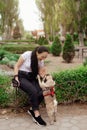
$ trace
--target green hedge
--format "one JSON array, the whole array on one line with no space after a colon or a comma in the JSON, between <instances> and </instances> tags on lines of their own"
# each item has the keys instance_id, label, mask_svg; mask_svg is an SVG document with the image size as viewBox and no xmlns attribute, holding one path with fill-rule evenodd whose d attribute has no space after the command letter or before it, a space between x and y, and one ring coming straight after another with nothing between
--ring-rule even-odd
<instances>
[{"instance_id":1,"label":"green hedge","mask_svg":"<svg viewBox=\"0 0 87 130\"><path fill-rule=\"evenodd\" d=\"M36 47L39 45L33 44L35 45L31 44L33 45L29 44L30 45L22 44L6 44L8 45L4 45L0 48L2 49L16 54L20 54L26 51L30 50L31 51Z\"/></svg>"},{"instance_id":2,"label":"green hedge","mask_svg":"<svg viewBox=\"0 0 87 130\"><path fill-rule=\"evenodd\" d=\"M0 75L0 107L4 107L8 106L11 101L11 97L10 84L10 78L8 76L2 75L4 76Z\"/></svg>"},{"instance_id":3,"label":"green hedge","mask_svg":"<svg viewBox=\"0 0 87 130\"><path fill-rule=\"evenodd\" d=\"M79 101L86 102L87 100L87 67L79 67L81 68L70 70L66 70L59 73L54 73L53 75L55 79L56 83L56 91L57 99L60 103L67 102L65 103Z\"/></svg>"},{"instance_id":4,"label":"green hedge","mask_svg":"<svg viewBox=\"0 0 87 130\"><path fill-rule=\"evenodd\" d=\"M30 51L34 50L35 47L40 46L37 44L28 44L30 45L22 44L5 44L7 45L2 45L0 48L1 49L11 52L16 54L20 54L24 52L29 50ZM46 46L50 51L50 45L45 45Z\"/></svg>"},{"instance_id":5,"label":"green hedge","mask_svg":"<svg viewBox=\"0 0 87 130\"><path fill-rule=\"evenodd\" d=\"M23 42L32 43L30 42L35 42L35 39L31 39L27 40L26 39L24 40L20 39L22 40L18 39L20 40L16 39L11 39L13 40L4 40L0 41L3 43L16 42L20 43Z\"/></svg>"},{"instance_id":6,"label":"green hedge","mask_svg":"<svg viewBox=\"0 0 87 130\"><path fill-rule=\"evenodd\" d=\"M14 54L10 52L0 49L0 64L4 64L7 65L11 68L13 68L20 55L18 54Z\"/></svg>"},{"instance_id":7,"label":"green hedge","mask_svg":"<svg viewBox=\"0 0 87 130\"><path fill-rule=\"evenodd\" d=\"M11 84L11 81L12 77L3 75L0 75L0 108L9 107L17 107L14 105L20 106L24 106L24 105L28 104L28 96L22 91L18 90L17 98L16 95L16 88L13 88Z\"/></svg>"},{"instance_id":8,"label":"green hedge","mask_svg":"<svg viewBox=\"0 0 87 130\"><path fill-rule=\"evenodd\" d=\"M59 73L53 73L53 77L54 77L56 83L55 87L57 99L59 103L69 103L79 101L83 102L87 102L87 67L81 67L77 69L67 70L63 71ZM11 85L11 81L12 77L6 76L1 76L0 74L0 106L2 107L9 106L11 104L15 105L15 90ZM26 104L28 100L27 100L28 98L26 94L22 91L19 91L17 99L18 99L18 105L21 106L25 105Z\"/></svg>"}]
</instances>

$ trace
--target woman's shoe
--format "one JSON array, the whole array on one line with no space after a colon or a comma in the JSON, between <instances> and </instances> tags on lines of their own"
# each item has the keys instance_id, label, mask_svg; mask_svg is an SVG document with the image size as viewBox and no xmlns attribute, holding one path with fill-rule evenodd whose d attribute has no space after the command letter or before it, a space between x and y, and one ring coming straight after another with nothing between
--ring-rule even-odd
<instances>
[{"instance_id":1,"label":"woman's shoe","mask_svg":"<svg viewBox=\"0 0 87 130\"><path fill-rule=\"evenodd\" d=\"M34 110L29 109L28 112L29 115L31 115L35 123L37 123L39 125L46 126L46 122L40 117L42 116L35 117L35 115L33 111Z\"/></svg>"},{"instance_id":2,"label":"woman's shoe","mask_svg":"<svg viewBox=\"0 0 87 130\"><path fill-rule=\"evenodd\" d=\"M33 110L30 109L26 112L29 112L27 113L33 117L36 115L34 114Z\"/></svg>"},{"instance_id":3,"label":"woman's shoe","mask_svg":"<svg viewBox=\"0 0 87 130\"><path fill-rule=\"evenodd\" d=\"M34 115L34 121L39 125L46 126L47 125L45 121L40 117L42 116L35 117Z\"/></svg>"}]
</instances>

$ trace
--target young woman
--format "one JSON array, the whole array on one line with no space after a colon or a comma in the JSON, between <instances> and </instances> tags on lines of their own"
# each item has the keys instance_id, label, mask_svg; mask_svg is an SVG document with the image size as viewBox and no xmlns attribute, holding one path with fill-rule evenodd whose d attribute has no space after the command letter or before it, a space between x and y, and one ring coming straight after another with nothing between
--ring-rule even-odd
<instances>
[{"instance_id":1,"label":"young woman","mask_svg":"<svg viewBox=\"0 0 87 130\"><path fill-rule=\"evenodd\" d=\"M39 111L39 105L43 99L44 98L43 95L42 89L40 88L37 78L37 74L39 73L40 69L42 69L44 66L44 61L46 58L48 54L48 49L44 46L40 46L34 49L36 50L33 51L27 51L22 54L19 59L14 68L14 75L16 81L17 79L20 89L21 89L28 94L31 102L32 108L32 110L29 110L28 113L30 113L33 117L33 118L35 121L37 123L41 125L42 125L46 126L46 122L42 119L40 114ZM44 73L40 74L43 75L44 75Z\"/></svg>"}]
</instances>

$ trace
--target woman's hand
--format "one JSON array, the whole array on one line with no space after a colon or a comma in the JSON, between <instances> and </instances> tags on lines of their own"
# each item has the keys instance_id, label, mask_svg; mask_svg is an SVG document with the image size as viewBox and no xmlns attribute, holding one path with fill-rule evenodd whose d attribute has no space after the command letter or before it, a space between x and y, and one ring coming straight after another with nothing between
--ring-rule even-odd
<instances>
[{"instance_id":1,"label":"woman's hand","mask_svg":"<svg viewBox=\"0 0 87 130\"><path fill-rule=\"evenodd\" d=\"M20 86L20 82L18 78L18 76L16 76L15 79L18 83L18 88Z\"/></svg>"},{"instance_id":2,"label":"woman's hand","mask_svg":"<svg viewBox=\"0 0 87 130\"><path fill-rule=\"evenodd\" d=\"M21 55L20 58L19 58L17 63L15 64L14 69L14 75L15 73L14 78L16 82L17 80L18 88L20 85L20 81L18 79L18 71L21 65L23 64L24 60Z\"/></svg>"},{"instance_id":3,"label":"woman's hand","mask_svg":"<svg viewBox=\"0 0 87 130\"><path fill-rule=\"evenodd\" d=\"M18 82L14 77L12 80L12 86L17 88L18 87L20 86L19 80Z\"/></svg>"}]
</instances>

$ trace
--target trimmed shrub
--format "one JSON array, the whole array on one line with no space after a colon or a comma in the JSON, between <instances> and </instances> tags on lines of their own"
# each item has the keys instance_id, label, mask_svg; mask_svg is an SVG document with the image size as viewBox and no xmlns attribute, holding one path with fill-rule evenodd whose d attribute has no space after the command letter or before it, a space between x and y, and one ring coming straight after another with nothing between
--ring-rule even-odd
<instances>
[{"instance_id":1,"label":"trimmed shrub","mask_svg":"<svg viewBox=\"0 0 87 130\"><path fill-rule=\"evenodd\" d=\"M73 37L72 35L73 41L74 46L75 45L79 45L79 38L78 33L74 32Z\"/></svg>"},{"instance_id":2,"label":"trimmed shrub","mask_svg":"<svg viewBox=\"0 0 87 130\"><path fill-rule=\"evenodd\" d=\"M37 41L37 44L42 45L48 45L49 44L48 40L44 37L41 37L41 35Z\"/></svg>"},{"instance_id":3,"label":"trimmed shrub","mask_svg":"<svg viewBox=\"0 0 87 130\"><path fill-rule=\"evenodd\" d=\"M87 66L87 56L85 59L84 57L83 66Z\"/></svg>"},{"instance_id":4,"label":"trimmed shrub","mask_svg":"<svg viewBox=\"0 0 87 130\"><path fill-rule=\"evenodd\" d=\"M49 36L50 43L51 42L55 39L54 38L53 36Z\"/></svg>"},{"instance_id":5,"label":"trimmed shrub","mask_svg":"<svg viewBox=\"0 0 87 130\"><path fill-rule=\"evenodd\" d=\"M0 50L0 64L4 64L9 66L9 67L13 68L15 64L19 57L19 55L17 54L13 54L4 50Z\"/></svg>"},{"instance_id":6,"label":"trimmed shrub","mask_svg":"<svg viewBox=\"0 0 87 130\"><path fill-rule=\"evenodd\" d=\"M53 73L53 78L54 78L56 83L55 88L56 96L59 103L70 103L78 101L85 102L87 102L87 67L81 67L77 69L67 70L57 73ZM11 77L7 76L4 76L0 75L0 107L13 106L15 106L15 95L16 97L15 93L16 89L11 86ZM29 105L29 98L26 93L25 93L21 90L19 89L17 96L17 106L20 106L21 107Z\"/></svg>"},{"instance_id":7,"label":"trimmed shrub","mask_svg":"<svg viewBox=\"0 0 87 130\"><path fill-rule=\"evenodd\" d=\"M3 59L8 52L4 50L0 50L0 61Z\"/></svg>"},{"instance_id":8,"label":"trimmed shrub","mask_svg":"<svg viewBox=\"0 0 87 130\"><path fill-rule=\"evenodd\" d=\"M30 50L28 51L32 51L32 50L39 45L35 44L31 44L27 45L23 44L14 44L16 45L12 44L6 44L8 45L4 45L3 44L2 49L8 51L12 53L18 54L22 54L24 52Z\"/></svg>"},{"instance_id":9,"label":"trimmed shrub","mask_svg":"<svg viewBox=\"0 0 87 130\"><path fill-rule=\"evenodd\" d=\"M84 46L87 46L87 40L84 41Z\"/></svg>"},{"instance_id":10,"label":"trimmed shrub","mask_svg":"<svg viewBox=\"0 0 87 130\"><path fill-rule=\"evenodd\" d=\"M35 42L35 41L34 37L33 39L27 39L29 40L25 39L11 39L7 40L3 40L1 41L5 44L13 43L12 44L18 43L22 44L25 43L29 43L30 44Z\"/></svg>"},{"instance_id":11,"label":"trimmed shrub","mask_svg":"<svg viewBox=\"0 0 87 130\"><path fill-rule=\"evenodd\" d=\"M79 41L79 38L78 33L74 32L73 37L73 41Z\"/></svg>"},{"instance_id":12,"label":"trimmed shrub","mask_svg":"<svg viewBox=\"0 0 87 130\"><path fill-rule=\"evenodd\" d=\"M4 45L0 48L2 49L10 52L16 54L22 54L24 52L29 50L30 51L34 50L37 46L40 46L37 44L28 44L30 45L21 44L23 45L19 44L14 44L16 45L12 44L6 44L8 45ZM49 50L50 50L50 45L45 45Z\"/></svg>"},{"instance_id":13,"label":"trimmed shrub","mask_svg":"<svg viewBox=\"0 0 87 130\"><path fill-rule=\"evenodd\" d=\"M16 25L13 30L13 38L16 39L21 38L21 35L20 30L18 25Z\"/></svg>"},{"instance_id":14,"label":"trimmed shrub","mask_svg":"<svg viewBox=\"0 0 87 130\"><path fill-rule=\"evenodd\" d=\"M63 49L63 55L62 56L64 60L68 63L71 63L75 55L75 49L74 45L72 41L72 38L70 34L67 34L66 37L65 43Z\"/></svg>"},{"instance_id":15,"label":"trimmed shrub","mask_svg":"<svg viewBox=\"0 0 87 130\"><path fill-rule=\"evenodd\" d=\"M7 76L3 75L0 75L0 107L2 108L12 106L10 107L15 107L15 105L21 106L21 107L26 105L29 104L29 99L28 101L29 98L26 93L25 93L21 90L19 88L17 95L17 97L16 96L16 88L13 88L11 85L11 81L12 77ZM16 101L16 97L17 99Z\"/></svg>"},{"instance_id":16,"label":"trimmed shrub","mask_svg":"<svg viewBox=\"0 0 87 130\"><path fill-rule=\"evenodd\" d=\"M45 38L42 45L48 45L49 43L47 39Z\"/></svg>"},{"instance_id":17,"label":"trimmed shrub","mask_svg":"<svg viewBox=\"0 0 87 130\"><path fill-rule=\"evenodd\" d=\"M76 101L87 102L87 67L81 67L77 69L67 70L63 71L59 73L54 73L53 76L55 80L56 84L55 86L56 90L56 94L58 102L61 103L71 103Z\"/></svg>"},{"instance_id":18,"label":"trimmed shrub","mask_svg":"<svg viewBox=\"0 0 87 130\"><path fill-rule=\"evenodd\" d=\"M11 98L10 95L11 97L10 93L9 88L10 90L10 78L9 77L4 75L5 76L1 76L0 74L0 107L5 107L9 106L9 103L11 102Z\"/></svg>"},{"instance_id":19,"label":"trimmed shrub","mask_svg":"<svg viewBox=\"0 0 87 130\"><path fill-rule=\"evenodd\" d=\"M60 56L61 50L62 50L62 46L58 37L55 37L55 39L52 44L51 47L51 53L55 56Z\"/></svg>"}]
</instances>

